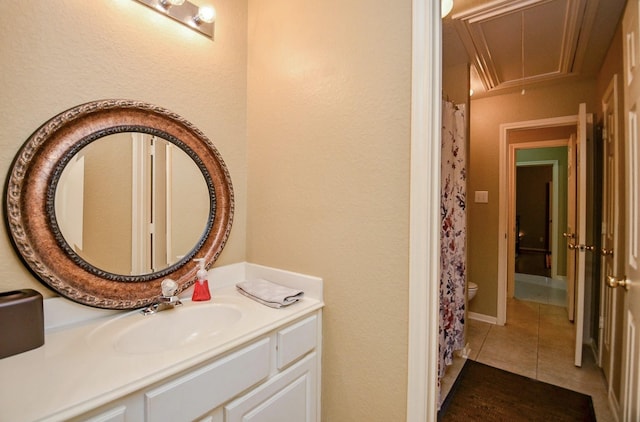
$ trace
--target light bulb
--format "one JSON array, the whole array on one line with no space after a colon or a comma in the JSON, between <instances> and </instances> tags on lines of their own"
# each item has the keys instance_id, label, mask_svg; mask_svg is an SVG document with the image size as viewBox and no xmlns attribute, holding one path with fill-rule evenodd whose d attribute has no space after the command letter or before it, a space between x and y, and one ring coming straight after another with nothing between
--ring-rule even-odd
<instances>
[{"instance_id":1,"label":"light bulb","mask_svg":"<svg viewBox=\"0 0 640 422\"><path fill-rule=\"evenodd\" d=\"M183 4L184 4L185 0L160 0L159 3L164 9L167 9L174 6L179 6Z\"/></svg>"},{"instance_id":2,"label":"light bulb","mask_svg":"<svg viewBox=\"0 0 640 422\"><path fill-rule=\"evenodd\" d=\"M195 16L195 21L199 23L200 22L210 23L214 22L216 15L215 9L211 6L203 6L198 9L198 13L196 17Z\"/></svg>"},{"instance_id":3,"label":"light bulb","mask_svg":"<svg viewBox=\"0 0 640 422\"><path fill-rule=\"evenodd\" d=\"M453 0L441 0L441 17L443 18L447 16L451 11L453 7Z\"/></svg>"}]
</instances>

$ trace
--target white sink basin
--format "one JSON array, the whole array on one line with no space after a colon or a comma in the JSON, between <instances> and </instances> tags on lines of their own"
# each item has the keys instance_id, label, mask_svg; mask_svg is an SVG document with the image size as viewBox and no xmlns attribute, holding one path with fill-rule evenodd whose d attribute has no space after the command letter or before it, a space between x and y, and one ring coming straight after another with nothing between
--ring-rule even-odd
<instances>
[{"instance_id":1,"label":"white sink basin","mask_svg":"<svg viewBox=\"0 0 640 422\"><path fill-rule=\"evenodd\" d=\"M185 347L212 337L230 328L242 318L242 312L236 305L220 303L196 303L188 302L184 305L150 315L143 315L137 311L109 321L93 330L88 337L90 344L113 347L118 352L129 354L152 354L174 349Z\"/></svg>"}]
</instances>

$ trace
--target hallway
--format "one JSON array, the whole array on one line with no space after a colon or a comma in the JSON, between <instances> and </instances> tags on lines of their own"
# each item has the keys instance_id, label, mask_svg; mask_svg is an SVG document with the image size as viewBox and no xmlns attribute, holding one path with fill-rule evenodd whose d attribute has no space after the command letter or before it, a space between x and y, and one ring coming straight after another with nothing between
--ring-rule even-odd
<instances>
[{"instance_id":1,"label":"hallway","mask_svg":"<svg viewBox=\"0 0 640 422\"><path fill-rule=\"evenodd\" d=\"M608 405L605 380L600 369L596 365L591 351L585 349L582 368L576 368L573 363L574 359L574 325L568 321L565 308L554 306L510 299L507 308L507 325L499 326L474 320L467 320L467 341L470 347L469 358L488 365L583 393L591 395L598 421L615 421ZM460 358L455 360L442 381L444 398L465 360Z\"/></svg>"}]
</instances>

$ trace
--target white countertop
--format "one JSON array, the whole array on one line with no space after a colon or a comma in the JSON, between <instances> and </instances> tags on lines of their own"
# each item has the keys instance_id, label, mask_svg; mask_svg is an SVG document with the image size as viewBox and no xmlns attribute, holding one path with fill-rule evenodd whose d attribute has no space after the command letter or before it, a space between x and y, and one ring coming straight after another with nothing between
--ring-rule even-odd
<instances>
[{"instance_id":1,"label":"white countertop","mask_svg":"<svg viewBox=\"0 0 640 422\"><path fill-rule=\"evenodd\" d=\"M23 421L63 420L80 414L141 389L233 349L283 325L322 307L322 279L246 263L241 263L214 269L209 274L209 283L212 290L212 302L224 303L242 310L242 318L234 324L232 329L224 330L217 335L175 348L138 354L125 353L115 350L109 338L97 338L90 334L125 314L133 313L131 322L141 318L152 318L157 315L143 316L137 311L120 312L97 310L59 298L45 300L45 346L0 360L0 373L3 377L0 392L0 421ZM285 308L277 309L269 308L238 293L234 283L255 277L261 277L286 286L304 290L305 294L302 300ZM195 307L207 302L193 302L185 299L183 307ZM181 312L180 308L163 312ZM190 296L188 291L182 296Z\"/></svg>"}]
</instances>

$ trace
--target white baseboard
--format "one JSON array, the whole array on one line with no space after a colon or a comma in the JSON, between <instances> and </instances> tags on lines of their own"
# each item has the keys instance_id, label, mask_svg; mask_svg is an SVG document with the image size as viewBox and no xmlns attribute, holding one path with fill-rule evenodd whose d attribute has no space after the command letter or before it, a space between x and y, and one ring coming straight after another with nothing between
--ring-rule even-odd
<instances>
[{"instance_id":1,"label":"white baseboard","mask_svg":"<svg viewBox=\"0 0 640 422\"><path fill-rule=\"evenodd\" d=\"M469 311L466 316L470 319L471 319L492 324L496 325L497 323L497 317L490 316L482 314Z\"/></svg>"}]
</instances>

